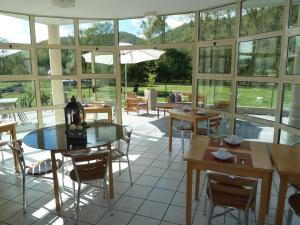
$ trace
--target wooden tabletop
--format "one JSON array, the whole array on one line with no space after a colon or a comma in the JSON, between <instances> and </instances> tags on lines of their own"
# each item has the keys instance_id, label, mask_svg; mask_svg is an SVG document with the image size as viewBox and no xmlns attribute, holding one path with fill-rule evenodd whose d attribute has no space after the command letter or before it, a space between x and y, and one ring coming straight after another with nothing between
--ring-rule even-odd
<instances>
[{"instance_id":1,"label":"wooden tabletop","mask_svg":"<svg viewBox=\"0 0 300 225\"><path fill-rule=\"evenodd\" d=\"M190 121L198 120L200 121L204 121L210 118L219 116L221 114L218 112L214 112L208 111L207 110L205 114L201 114L197 113L198 110L185 111L181 109L174 109L169 112L170 117L183 120Z\"/></svg>"}]
</instances>

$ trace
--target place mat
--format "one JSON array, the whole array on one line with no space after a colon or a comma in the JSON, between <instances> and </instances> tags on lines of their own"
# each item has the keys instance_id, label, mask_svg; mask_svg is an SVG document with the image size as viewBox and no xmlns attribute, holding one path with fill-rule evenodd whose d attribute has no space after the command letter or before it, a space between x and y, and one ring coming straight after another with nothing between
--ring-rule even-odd
<instances>
[{"instance_id":1,"label":"place mat","mask_svg":"<svg viewBox=\"0 0 300 225\"><path fill-rule=\"evenodd\" d=\"M243 141L238 145L234 145L227 143L223 138L223 146L220 145L220 141L222 140L218 139L217 143L215 140L215 139L210 138L209 146L214 147L221 148L238 149L242 150L246 150L250 151L251 150L250 145L251 144L247 141Z\"/></svg>"},{"instance_id":2,"label":"place mat","mask_svg":"<svg viewBox=\"0 0 300 225\"><path fill-rule=\"evenodd\" d=\"M236 155L236 165L248 167L253 167L251 156L251 154L235 152L227 151L229 152L233 155ZM233 157L227 160L221 160L214 157L211 153L212 152L216 150L208 149L207 149L203 157L203 160L218 162L220 163L235 164L235 158Z\"/></svg>"}]
</instances>

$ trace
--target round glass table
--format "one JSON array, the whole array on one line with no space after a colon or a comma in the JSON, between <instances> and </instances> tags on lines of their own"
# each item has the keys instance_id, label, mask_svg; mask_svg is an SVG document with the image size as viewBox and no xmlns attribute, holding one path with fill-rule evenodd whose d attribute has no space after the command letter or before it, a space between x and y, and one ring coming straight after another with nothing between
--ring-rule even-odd
<instances>
[{"instance_id":1,"label":"round glass table","mask_svg":"<svg viewBox=\"0 0 300 225\"><path fill-rule=\"evenodd\" d=\"M66 128L64 124L57 125L38 129L31 132L24 136L23 141L24 144L30 147L41 150L47 150L51 152L51 156L54 186L54 192L56 203L56 209L59 210L60 208L60 204L59 185L57 175L56 157L55 154L60 153L71 151L74 147L70 143L65 133ZM89 124L86 130L87 136L86 140L79 146L82 148L90 148L104 146L109 146L109 144L122 138L123 136L123 128L121 125L110 123L99 123L95 124ZM110 158L109 167L109 185L110 197L114 198L113 183L112 162ZM75 149L79 149L76 146Z\"/></svg>"}]
</instances>

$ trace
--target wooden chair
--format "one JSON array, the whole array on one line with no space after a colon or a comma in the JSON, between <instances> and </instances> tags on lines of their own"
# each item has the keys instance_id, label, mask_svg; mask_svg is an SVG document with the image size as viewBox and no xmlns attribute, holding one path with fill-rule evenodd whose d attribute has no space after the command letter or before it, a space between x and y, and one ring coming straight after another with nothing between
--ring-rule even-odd
<instances>
[{"instance_id":1,"label":"wooden chair","mask_svg":"<svg viewBox=\"0 0 300 225\"><path fill-rule=\"evenodd\" d=\"M210 209L208 218L207 225L211 225L211 219L225 214L221 213L213 216L213 213L215 206L220 206L225 207L225 213L230 213L236 220L240 221L239 218L231 214L231 211L234 209L242 210L244 212L244 216L245 224L248 225L248 218L249 210L255 203L256 194L257 186L257 180L243 177L229 176L231 175L216 173L208 170L207 177L208 181L207 186L207 197L210 201Z\"/></svg>"},{"instance_id":2,"label":"wooden chair","mask_svg":"<svg viewBox=\"0 0 300 225\"><path fill-rule=\"evenodd\" d=\"M132 111L137 112L138 116L139 114L139 110L144 109L147 111L147 115L149 111L148 108L148 99L144 97L138 97L136 93L134 92L130 92L132 93L128 93L126 99L126 109L127 115L129 111Z\"/></svg>"},{"instance_id":3,"label":"wooden chair","mask_svg":"<svg viewBox=\"0 0 300 225\"><path fill-rule=\"evenodd\" d=\"M128 165L128 169L130 178L131 184L133 184L132 179L130 167L129 156L129 151L131 136L133 129L132 127L128 126L124 126L123 129L123 135L122 139L118 141L116 148L113 148L111 151L111 156L113 161L115 162L119 162L119 172L121 175L121 162L124 161L124 157L126 157L126 159L125 159Z\"/></svg>"},{"instance_id":4,"label":"wooden chair","mask_svg":"<svg viewBox=\"0 0 300 225\"><path fill-rule=\"evenodd\" d=\"M4 163L4 158L3 151L7 151L7 149L3 148L6 144L7 145L8 142L6 141L0 140L0 148L2 160L2 163Z\"/></svg>"},{"instance_id":5,"label":"wooden chair","mask_svg":"<svg viewBox=\"0 0 300 225\"><path fill-rule=\"evenodd\" d=\"M73 169L70 173L70 177L73 182L73 186L74 198L76 207L75 218L75 224L79 223L78 222L78 216L80 200L81 186L82 183L89 184L87 185L95 186L92 181L99 180L103 180L103 186L106 193L107 202L110 209L112 216L112 211L106 181L107 169L110 151L109 150L101 151L92 151L88 149L87 150L75 151L74 152L70 151L69 156L71 157L73 165ZM76 199L75 186L75 182L78 182L77 197ZM105 197L105 192L103 196Z\"/></svg>"},{"instance_id":6,"label":"wooden chair","mask_svg":"<svg viewBox=\"0 0 300 225\"><path fill-rule=\"evenodd\" d=\"M190 136L190 143L192 139L192 134L193 128L191 124L191 123L183 121L184 120L176 120L179 121L180 125L176 126L175 125L175 130L179 132L180 132L181 138L181 146L183 154L184 152L184 147L185 143L184 145L185 139L185 133L188 133Z\"/></svg>"},{"instance_id":7,"label":"wooden chair","mask_svg":"<svg viewBox=\"0 0 300 225\"><path fill-rule=\"evenodd\" d=\"M10 142L9 141L8 145L16 156L17 158L22 175L23 193L23 212L26 213L26 176L33 176L31 177L37 178L43 176L47 174L52 173L52 166L51 159L47 159L42 161L29 161L25 160L24 154L24 150L22 146L22 141L20 140L15 140ZM57 166L59 169L62 165L62 161L58 159L56 160ZM32 179L30 182L34 181L36 179ZM48 178L49 180L49 177L45 177L43 178ZM61 195L59 199L62 199Z\"/></svg>"},{"instance_id":8,"label":"wooden chair","mask_svg":"<svg viewBox=\"0 0 300 225\"><path fill-rule=\"evenodd\" d=\"M214 117L207 120L207 128L199 128L199 134L202 135L211 136L209 135L214 135L215 137L219 135L221 121L222 119L222 117Z\"/></svg>"},{"instance_id":9,"label":"wooden chair","mask_svg":"<svg viewBox=\"0 0 300 225\"><path fill-rule=\"evenodd\" d=\"M292 221L293 214L296 214L299 218L300 214L300 193L296 193L292 195L291 195L288 200L289 204L289 209L287 219L286 225L291 225Z\"/></svg>"}]
</instances>

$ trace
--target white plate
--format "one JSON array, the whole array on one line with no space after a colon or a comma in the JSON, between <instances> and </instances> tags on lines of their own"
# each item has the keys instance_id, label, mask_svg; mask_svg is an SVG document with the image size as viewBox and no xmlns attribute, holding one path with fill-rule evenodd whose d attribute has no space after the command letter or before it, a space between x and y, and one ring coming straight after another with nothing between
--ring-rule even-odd
<instances>
[{"instance_id":1,"label":"white plate","mask_svg":"<svg viewBox=\"0 0 300 225\"><path fill-rule=\"evenodd\" d=\"M219 150L217 151L211 152L212 155L216 158L222 160L227 160L235 156L233 155L229 152L222 150L221 151Z\"/></svg>"},{"instance_id":2,"label":"white plate","mask_svg":"<svg viewBox=\"0 0 300 225\"><path fill-rule=\"evenodd\" d=\"M241 144L243 140L239 138L238 140L234 140L229 137L225 138L224 137L225 142L229 143L227 144L236 145L240 145Z\"/></svg>"}]
</instances>

